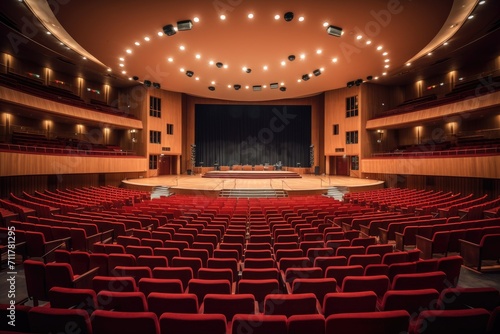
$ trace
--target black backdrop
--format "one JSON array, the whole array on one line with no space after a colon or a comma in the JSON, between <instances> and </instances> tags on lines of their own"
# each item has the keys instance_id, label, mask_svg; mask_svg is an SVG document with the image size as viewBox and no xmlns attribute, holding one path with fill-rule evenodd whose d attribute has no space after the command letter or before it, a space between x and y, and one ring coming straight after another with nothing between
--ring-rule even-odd
<instances>
[{"instance_id":1,"label":"black backdrop","mask_svg":"<svg viewBox=\"0 0 500 334\"><path fill-rule=\"evenodd\" d=\"M311 127L311 106L289 106L279 105L273 106L259 105L255 106L247 105L206 105L196 104L195 109L195 127L196 167L203 161L203 166L212 166L216 163L229 166L237 164L245 165L276 164L279 160L285 166L295 166L300 163L302 167L308 167L310 163Z\"/></svg>"}]
</instances>

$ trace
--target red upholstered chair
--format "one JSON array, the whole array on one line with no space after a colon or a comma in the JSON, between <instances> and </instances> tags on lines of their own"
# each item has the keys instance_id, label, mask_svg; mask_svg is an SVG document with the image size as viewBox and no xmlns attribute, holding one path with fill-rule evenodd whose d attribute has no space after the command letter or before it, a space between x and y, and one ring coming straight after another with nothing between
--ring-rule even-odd
<instances>
[{"instance_id":1,"label":"red upholstered chair","mask_svg":"<svg viewBox=\"0 0 500 334\"><path fill-rule=\"evenodd\" d=\"M325 317L321 314L309 314L305 315L293 315L287 318L288 334L301 334L305 333L324 334L325 332Z\"/></svg>"},{"instance_id":2,"label":"red upholstered chair","mask_svg":"<svg viewBox=\"0 0 500 334\"><path fill-rule=\"evenodd\" d=\"M327 293L324 298L322 306L322 312L326 318L331 314L344 313L372 312L376 311L377 295L372 291L363 291L361 292L345 292Z\"/></svg>"},{"instance_id":3,"label":"red upholstered chair","mask_svg":"<svg viewBox=\"0 0 500 334\"><path fill-rule=\"evenodd\" d=\"M150 268L146 266L116 266L113 271L111 275L118 277L133 277L135 280L137 285L141 278L151 278L152 276L152 272Z\"/></svg>"},{"instance_id":4,"label":"red upholstered chair","mask_svg":"<svg viewBox=\"0 0 500 334\"><path fill-rule=\"evenodd\" d=\"M490 316L489 312L484 309L478 308L476 309L454 310L430 310L422 311L412 325L408 333L414 334L421 333L427 334L450 333L486 333Z\"/></svg>"},{"instance_id":5,"label":"red upholstered chair","mask_svg":"<svg viewBox=\"0 0 500 334\"><path fill-rule=\"evenodd\" d=\"M231 325L231 331L227 334L236 334L244 332L255 334L287 334L287 317L282 315L256 315L238 314L233 317L233 321Z\"/></svg>"},{"instance_id":6,"label":"red upholstered chair","mask_svg":"<svg viewBox=\"0 0 500 334\"><path fill-rule=\"evenodd\" d=\"M357 254L349 256L348 265L361 265L364 269L367 265L374 264L381 264L381 256L377 254L362 254L360 255Z\"/></svg>"},{"instance_id":7,"label":"red upholstered chair","mask_svg":"<svg viewBox=\"0 0 500 334\"><path fill-rule=\"evenodd\" d=\"M97 295L99 309L108 310L128 312L142 312L147 311L147 304L146 299L143 293L138 291L136 292L125 292L113 291L101 290Z\"/></svg>"},{"instance_id":8,"label":"red upholstered chair","mask_svg":"<svg viewBox=\"0 0 500 334\"><path fill-rule=\"evenodd\" d=\"M395 311L368 312L356 313L348 313L334 314L327 317L325 322L326 334L358 334L367 333L376 334L399 333L406 333L408 329L410 316L409 316L408 312L401 310Z\"/></svg>"},{"instance_id":9,"label":"red upholstered chair","mask_svg":"<svg viewBox=\"0 0 500 334\"><path fill-rule=\"evenodd\" d=\"M108 261L108 267L109 275L113 275L113 271L116 266L135 266L136 264L136 259L134 255L130 254L109 254Z\"/></svg>"},{"instance_id":10,"label":"red upholstered chair","mask_svg":"<svg viewBox=\"0 0 500 334\"><path fill-rule=\"evenodd\" d=\"M379 311L403 310L407 311L414 319L422 310L432 309L436 309L436 303L439 297L439 292L434 289L418 289L414 290L390 290L386 292L379 306Z\"/></svg>"},{"instance_id":11,"label":"red upholstered chair","mask_svg":"<svg viewBox=\"0 0 500 334\"><path fill-rule=\"evenodd\" d=\"M249 259L245 259L243 263L243 268L272 268L276 267L275 259L271 258L251 258Z\"/></svg>"},{"instance_id":12,"label":"red upholstered chair","mask_svg":"<svg viewBox=\"0 0 500 334\"><path fill-rule=\"evenodd\" d=\"M127 246L126 247L126 254L131 254L136 258L142 255L151 256L153 255L153 248L148 246L143 246L129 245Z\"/></svg>"},{"instance_id":13,"label":"red upholstered chair","mask_svg":"<svg viewBox=\"0 0 500 334\"><path fill-rule=\"evenodd\" d=\"M242 274L241 278L244 279L257 279L255 280L264 279L274 279L278 280L280 277L279 272L277 268L245 268L242 270Z\"/></svg>"},{"instance_id":14,"label":"red upholstered chair","mask_svg":"<svg viewBox=\"0 0 500 334\"><path fill-rule=\"evenodd\" d=\"M226 334L226 318L221 314L193 314L189 313L185 314L179 313L165 313L160 316L159 320L161 332L163 334L176 334L195 333L218 334Z\"/></svg>"},{"instance_id":15,"label":"red upholstered chair","mask_svg":"<svg viewBox=\"0 0 500 334\"><path fill-rule=\"evenodd\" d=\"M74 288L90 288L93 277L96 276L98 269L96 268L90 270L83 274L79 275L75 275L72 268L70 264L66 263L59 263L54 262L46 264L45 269L45 277L47 289L57 286L61 287Z\"/></svg>"},{"instance_id":16,"label":"red upholstered chair","mask_svg":"<svg viewBox=\"0 0 500 334\"><path fill-rule=\"evenodd\" d=\"M318 301L313 293L302 293L300 294L269 294L265 297L264 304L264 314L269 315L284 315L288 317L297 314L319 314L319 305Z\"/></svg>"},{"instance_id":17,"label":"red upholstered chair","mask_svg":"<svg viewBox=\"0 0 500 334\"><path fill-rule=\"evenodd\" d=\"M387 253L383 255L382 259L382 263L385 264L390 265L394 263L398 263L407 262L409 261L408 256L408 252L393 252L391 253Z\"/></svg>"},{"instance_id":18,"label":"red upholstered chair","mask_svg":"<svg viewBox=\"0 0 500 334\"><path fill-rule=\"evenodd\" d=\"M203 267L202 261L200 258L188 257L184 257L180 256L182 257L173 257L171 267L177 267L175 268L184 267L188 267L192 269L193 278L197 278L198 276L198 270Z\"/></svg>"},{"instance_id":19,"label":"red upholstered chair","mask_svg":"<svg viewBox=\"0 0 500 334\"><path fill-rule=\"evenodd\" d=\"M45 269L46 265L42 262L28 259L23 262L24 269L26 280L26 285L28 296L28 298L32 298L34 307L39 305L39 301L48 301L48 291L46 282Z\"/></svg>"},{"instance_id":20,"label":"red upholstered chair","mask_svg":"<svg viewBox=\"0 0 500 334\"><path fill-rule=\"evenodd\" d=\"M452 287L456 287L459 280L460 275L461 267L463 263L463 258L460 256L447 256L449 257L440 258L438 261L438 270L444 272L446 275L447 282L447 286Z\"/></svg>"},{"instance_id":21,"label":"red upholstered chair","mask_svg":"<svg viewBox=\"0 0 500 334\"><path fill-rule=\"evenodd\" d=\"M155 256L139 255L141 256L137 257L136 262L137 266L146 266L150 268L152 270L157 267L168 267L168 259L164 256Z\"/></svg>"},{"instance_id":22,"label":"red upholstered chair","mask_svg":"<svg viewBox=\"0 0 500 334\"><path fill-rule=\"evenodd\" d=\"M256 305L254 296L250 294L234 294L230 295L212 294L206 294L199 310L200 313L211 314L223 314L225 317L227 322L231 322L235 314L256 314Z\"/></svg>"},{"instance_id":23,"label":"red upholstered chair","mask_svg":"<svg viewBox=\"0 0 500 334\"><path fill-rule=\"evenodd\" d=\"M96 333L92 327L88 312L80 309L63 309L47 307L34 307L29 311L28 316L30 329L32 333L66 333L69 328L76 333L89 334Z\"/></svg>"},{"instance_id":24,"label":"red upholstered chair","mask_svg":"<svg viewBox=\"0 0 500 334\"><path fill-rule=\"evenodd\" d=\"M361 246L341 246L337 248L336 249L336 256L345 256L348 260L351 255L362 255L366 253L365 247Z\"/></svg>"},{"instance_id":25,"label":"red upholstered chair","mask_svg":"<svg viewBox=\"0 0 500 334\"><path fill-rule=\"evenodd\" d=\"M26 245L26 255L31 258L39 258L43 257L47 263L54 260L54 256L53 251L63 246L66 246L66 249L69 249L68 244L70 238L47 241L43 233L34 231L25 231Z\"/></svg>"},{"instance_id":26,"label":"red upholstered chair","mask_svg":"<svg viewBox=\"0 0 500 334\"><path fill-rule=\"evenodd\" d=\"M153 278L164 279L179 279L182 283L184 292L188 287L188 283L193 277L193 272L192 268L188 267L168 267L166 268L157 268L153 269Z\"/></svg>"},{"instance_id":27,"label":"red upholstered chair","mask_svg":"<svg viewBox=\"0 0 500 334\"><path fill-rule=\"evenodd\" d=\"M370 264L365 267L364 272L364 276L384 275L388 275L389 270L389 266L385 264Z\"/></svg>"},{"instance_id":28,"label":"red upholstered chair","mask_svg":"<svg viewBox=\"0 0 500 334\"><path fill-rule=\"evenodd\" d=\"M144 293L146 297L152 292L173 293L183 293L184 291L182 281L178 279L171 279L149 278L141 278L138 283L138 290Z\"/></svg>"},{"instance_id":29,"label":"red upholstered chair","mask_svg":"<svg viewBox=\"0 0 500 334\"><path fill-rule=\"evenodd\" d=\"M15 305L15 324L15 328L9 323L11 320L11 311L14 307L9 304L0 304L0 318L5 320L0 322L0 332L8 334L9 333L30 333L30 325L28 316L29 312L32 308L32 306L24 305L21 304ZM13 332L14 328L17 332Z\"/></svg>"},{"instance_id":30,"label":"red upholstered chair","mask_svg":"<svg viewBox=\"0 0 500 334\"><path fill-rule=\"evenodd\" d=\"M424 259L431 259L435 253L440 253L446 255L448 251L448 247L451 234L451 231L438 231L433 234L431 239L425 237L420 235L416 235L416 248L420 250L422 255L420 256Z\"/></svg>"},{"instance_id":31,"label":"red upholstered chair","mask_svg":"<svg viewBox=\"0 0 500 334\"><path fill-rule=\"evenodd\" d=\"M157 316L151 312L125 312L101 310L96 310L92 316L92 326L93 334L124 333L122 334L144 333L159 334L160 332L158 320Z\"/></svg>"},{"instance_id":32,"label":"red upholstered chair","mask_svg":"<svg viewBox=\"0 0 500 334\"><path fill-rule=\"evenodd\" d=\"M199 309L198 299L195 294L187 293L168 293L152 292L147 296L148 310L155 313L159 317L164 313L168 312L171 313L198 313Z\"/></svg>"},{"instance_id":33,"label":"red upholstered chair","mask_svg":"<svg viewBox=\"0 0 500 334\"><path fill-rule=\"evenodd\" d=\"M401 263L394 263L390 265L389 264L388 270L387 277L388 275L390 281L392 282L395 276L399 274L411 274L416 272L416 262L405 262Z\"/></svg>"},{"instance_id":34,"label":"red upholstered chair","mask_svg":"<svg viewBox=\"0 0 500 334\"><path fill-rule=\"evenodd\" d=\"M375 245L370 245L366 247L366 254L377 254L381 256L382 258L385 254L389 253L392 253L393 251L393 245L391 244L377 244Z\"/></svg>"},{"instance_id":35,"label":"red upholstered chair","mask_svg":"<svg viewBox=\"0 0 500 334\"><path fill-rule=\"evenodd\" d=\"M201 260L201 267L206 267L207 265L207 261L209 257L209 252L205 249L185 248L185 249L181 251L181 258L196 258Z\"/></svg>"},{"instance_id":36,"label":"red upholstered chair","mask_svg":"<svg viewBox=\"0 0 500 334\"><path fill-rule=\"evenodd\" d=\"M91 289L82 289L62 287L54 287L49 290L48 295L48 299L50 303L50 307L55 308L78 309L82 309L86 311L90 314L97 308L97 299L95 291Z\"/></svg>"},{"instance_id":37,"label":"red upholstered chair","mask_svg":"<svg viewBox=\"0 0 500 334\"><path fill-rule=\"evenodd\" d=\"M314 293L319 303L323 304L324 296L328 293L332 293L336 292L337 286L337 281L333 278L296 278L293 282L291 291L293 294L302 293Z\"/></svg>"},{"instance_id":38,"label":"red upholstered chair","mask_svg":"<svg viewBox=\"0 0 500 334\"><path fill-rule=\"evenodd\" d=\"M438 309L447 310L451 310L475 308L482 308L491 311L500 304L500 296L499 292L496 288L490 287L466 288L459 287L455 288L447 288L442 291L438 301Z\"/></svg>"},{"instance_id":39,"label":"red upholstered chair","mask_svg":"<svg viewBox=\"0 0 500 334\"><path fill-rule=\"evenodd\" d=\"M327 267L324 277L327 278L334 278L337 282L337 286L340 287L342 286L344 278L347 276L362 276L364 272L363 266L359 265L353 266L331 266Z\"/></svg>"},{"instance_id":40,"label":"red upholstered chair","mask_svg":"<svg viewBox=\"0 0 500 334\"><path fill-rule=\"evenodd\" d=\"M230 269L232 273L232 282L236 282L238 278L238 262L236 259L232 258L209 258L207 262L207 268L218 269Z\"/></svg>"},{"instance_id":41,"label":"red upholstered chair","mask_svg":"<svg viewBox=\"0 0 500 334\"><path fill-rule=\"evenodd\" d=\"M400 290L423 289L435 289L440 292L446 287L445 283L446 277L446 273L439 271L434 272L425 273L405 274L400 274L395 276L392 283L392 290Z\"/></svg>"},{"instance_id":42,"label":"red upholstered chair","mask_svg":"<svg viewBox=\"0 0 500 334\"><path fill-rule=\"evenodd\" d=\"M343 281L342 286L342 292L353 292L368 291L372 291L376 293L378 298L381 299L389 288L390 284L389 278L384 275L379 275L377 276L346 276Z\"/></svg>"},{"instance_id":43,"label":"red upholstered chair","mask_svg":"<svg viewBox=\"0 0 500 334\"><path fill-rule=\"evenodd\" d=\"M196 295L199 301L203 301L204 296L207 294L231 294L232 291L230 282L228 280L218 279L191 279L188 284L188 288L187 292L192 293Z\"/></svg>"},{"instance_id":44,"label":"red upholstered chair","mask_svg":"<svg viewBox=\"0 0 500 334\"><path fill-rule=\"evenodd\" d=\"M344 256L319 256L314 259L313 266L316 267L320 267L323 271L325 274L327 267L332 266L343 266L347 265L347 258Z\"/></svg>"},{"instance_id":45,"label":"red upholstered chair","mask_svg":"<svg viewBox=\"0 0 500 334\"><path fill-rule=\"evenodd\" d=\"M260 312L263 312L264 308L264 299L268 294L279 293L279 283L277 279L240 279L237 285L237 294L252 294L257 302L258 303Z\"/></svg>"},{"instance_id":46,"label":"red upholstered chair","mask_svg":"<svg viewBox=\"0 0 500 334\"><path fill-rule=\"evenodd\" d=\"M282 282L289 285L289 291L291 291L291 286L296 278L322 278L324 277L322 269L318 267L313 267L299 268L293 267L287 269L285 273L281 275Z\"/></svg>"},{"instance_id":47,"label":"red upholstered chair","mask_svg":"<svg viewBox=\"0 0 500 334\"><path fill-rule=\"evenodd\" d=\"M167 258L169 264L170 263L171 263L173 258L176 257L180 256L180 250L177 248L169 248L162 247L158 248L154 248L153 253L154 251L154 256L163 256Z\"/></svg>"}]
</instances>

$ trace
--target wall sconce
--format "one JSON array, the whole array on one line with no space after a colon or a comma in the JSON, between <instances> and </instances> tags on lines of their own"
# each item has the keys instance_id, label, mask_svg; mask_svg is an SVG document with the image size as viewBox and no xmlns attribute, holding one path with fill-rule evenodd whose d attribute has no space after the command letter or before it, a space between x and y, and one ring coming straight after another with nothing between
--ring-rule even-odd
<instances>
[{"instance_id":1,"label":"wall sconce","mask_svg":"<svg viewBox=\"0 0 500 334\"><path fill-rule=\"evenodd\" d=\"M382 141L382 139L384 131L382 130L377 130L377 131L379 138L377 139L377 143L381 143Z\"/></svg>"}]
</instances>

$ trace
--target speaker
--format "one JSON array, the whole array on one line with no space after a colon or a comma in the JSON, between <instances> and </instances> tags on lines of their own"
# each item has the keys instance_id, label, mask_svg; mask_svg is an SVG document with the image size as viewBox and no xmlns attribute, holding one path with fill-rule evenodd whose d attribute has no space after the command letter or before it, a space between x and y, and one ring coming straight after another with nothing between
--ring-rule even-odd
<instances>
[{"instance_id":1,"label":"speaker","mask_svg":"<svg viewBox=\"0 0 500 334\"><path fill-rule=\"evenodd\" d=\"M319 166L315 166L314 169L314 175L318 176L319 174L320 176L320 168Z\"/></svg>"},{"instance_id":2,"label":"speaker","mask_svg":"<svg viewBox=\"0 0 500 334\"><path fill-rule=\"evenodd\" d=\"M326 29L328 34L336 37L340 37L343 33L342 28L330 25L330 26L326 27L328 28Z\"/></svg>"}]
</instances>

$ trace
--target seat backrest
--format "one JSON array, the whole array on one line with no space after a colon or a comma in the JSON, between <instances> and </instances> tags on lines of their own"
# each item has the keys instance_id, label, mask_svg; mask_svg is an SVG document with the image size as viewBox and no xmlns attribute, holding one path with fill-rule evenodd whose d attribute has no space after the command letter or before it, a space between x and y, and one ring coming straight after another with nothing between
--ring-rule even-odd
<instances>
[{"instance_id":1,"label":"seat backrest","mask_svg":"<svg viewBox=\"0 0 500 334\"><path fill-rule=\"evenodd\" d=\"M344 278L347 276L362 276L364 272L363 266L359 265L355 265L351 266L331 266L327 267L324 277L327 278L333 278L337 280L337 285L341 287L343 283Z\"/></svg>"},{"instance_id":2,"label":"seat backrest","mask_svg":"<svg viewBox=\"0 0 500 334\"><path fill-rule=\"evenodd\" d=\"M198 278L201 279L213 280L217 279L221 279L229 281L232 286L233 280L233 273L231 269L227 268L200 268L198 274Z\"/></svg>"},{"instance_id":3,"label":"seat backrest","mask_svg":"<svg viewBox=\"0 0 500 334\"><path fill-rule=\"evenodd\" d=\"M203 313L207 314L211 314L216 313L223 314L226 318L227 322L232 321L234 315L239 314L255 314L255 297L251 294L235 294L229 295L211 294L207 294L204 298L202 306L203 306Z\"/></svg>"},{"instance_id":4,"label":"seat backrest","mask_svg":"<svg viewBox=\"0 0 500 334\"><path fill-rule=\"evenodd\" d=\"M446 274L447 286L454 287L457 285L460 275L461 269L463 262L463 257L456 255L452 256L444 257L438 260L438 270L443 272Z\"/></svg>"},{"instance_id":5,"label":"seat backrest","mask_svg":"<svg viewBox=\"0 0 500 334\"><path fill-rule=\"evenodd\" d=\"M170 293L152 292L147 296L148 310L156 314L159 318L162 314L166 312L175 313L198 313L199 307L198 300L195 294L189 293Z\"/></svg>"},{"instance_id":6,"label":"seat backrest","mask_svg":"<svg viewBox=\"0 0 500 334\"><path fill-rule=\"evenodd\" d=\"M50 307L57 308L67 308L82 309L86 311L90 314L97 308L97 299L95 291L91 289L82 289L62 287L54 287L49 290L48 294L48 298L50 303Z\"/></svg>"},{"instance_id":7,"label":"seat backrest","mask_svg":"<svg viewBox=\"0 0 500 334\"><path fill-rule=\"evenodd\" d=\"M230 269L232 273L232 281L234 282L237 280L238 276L238 262L236 259L232 258L209 258L207 262L207 268L220 269Z\"/></svg>"},{"instance_id":8,"label":"seat backrest","mask_svg":"<svg viewBox=\"0 0 500 334\"><path fill-rule=\"evenodd\" d=\"M378 298L382 298L386 291L388 290L390 282L388 277L384 275L375 275L373 276L346 276L343 281L342 286L342 291L345 292L373 291L377 294Z\"/></svg>"},{"instance_id":9,"label":"seat backrest","mask_svg":"<svg viewBox=\"0 0 500 334\"><path fill-rule=\"evenodd\" d=\"M401 310L395 311L366 312L356 313L348 313L334 314L327 317L325 323L326 333L331 334L336 333L340 334L361 333L374 333L378 334L389 333L406 333L408 329L410 317L407 311Z\"/></svg>"},{"instance_id":10,"label":"seat backrest","mask_svg":"<svg viewBox=\"0 0 500 334\"><path fill-rule=\"evenodd\" d=\"M74 287L73 281L74 277L72 268L70 264L66 263L61 263L54 262L50 263L47 263L45 267L45 273L47 288L49 290L53 287L57 286L70 288Z\"/></svg>"},{"instance_id":11,"label":"seat backrest","mask_svg":"<svg viewBox=\"0 0 500 334\"><path fill-rule=\"evenodd\" d=\"M262 279L278 279L279 277L279 272L277 268L245 268L242 270L242 274L241 278L244 279L253 279L257 280Z\"/></svg>"},{"instance_id":12,"label":"seat backrest","mask_svg":"<svg viewBox=\"0 0 500 334\"><path fill-rule=\"evenodd\" d=\"M185 314L179 313L174 314L170 313L166 313L160 316L159 321L162 334L163 333L177 334L190 333L203 333L224 334L226 330L226 318L221 314L193 314L189 313Z\"/></svg>"},{"instance_id":13,"label":"seat backrest","mask_svg":"<svg viewBox=\"0 0 500 334\"><path fill-rule=\"evenodd\" d=\"M297 278L293 281L292 290L292 294L301 293L314 293L319 303L323 303L324 296L328 293L332 293L336 292L337 284L336 280L333 278Z\"/></svg>"},{"instance_id":14,"label":"seat backrest","mask_svg":"<svg viewBox=\"0 0 500 334\"><path fill-rule=\"evenodd\" d=\"M193 272L192 268L188 267L174 267L160 268L156 267L158 268L153 269L153 278L166 279L179 279L182 283L184 291L188 288L188 283L193 277Z\"/></svg>"},{"instance_id":15,"label":"seat backrest","mask_svg":"<svg viewBox=\"0 0 500 334\"><path fill-rule=\"evenodd\" d=\"M100 309L107 310L119 311L128 312L143 312L148 310L145 295L141 292L125 292L113 291L101 290L97 295L98 304Z\"/></svg>"},{"instance_id":16,"label":"seat backrest","mask_svg":"<svg viewBox=\"0 0 500 334\"><path fill-rule=\"evenodd\" d=\"M237 294L252 294L257 302L259 303L259 308L263 311L263 304L265 297L269 294L275 293L275 294L280 292L278 279L263 279L259 280L251 279L240 279L237 285Z\"/></svg>"},{"instance_id":17,"label":"seat backrest","mask_svg":"<svg viewBox=\"0 0 500 334\"><path fill-rule=\"evenodd\" d=\"M137 257L136 262L137 266L146 266L150 268L152 270L157 267L167 267L168 265L168 259L164 256L155 256L141 255Z\"/></svg>"},{"instance_id":18,"label":"seat backrest","mask_svg":"<svg viewBox=\"0 0 500 334\"><path fill-rule=\"evenodd\" d=\"M197 296L199 301L203 301L204 296L209 293L227 294L231 294L231 285L228 280L220 279L198 279L194 278L189 281L188 286L188 292L193 293Z\"/></svg>"},{"instance_id":19,"label":"seat backrest","mask_svg":"<svg viewBox=\"0 0 500 334\"><path fill-rule=\"evenodd\" d=\"M488 323L490 316L488 311L478 308L480 309L452 310L430 310L422 311L413 324L413 332L418 333L486 333Z\"/></svg>"},{"instance_id":20,"label":"seat backrest","mask_svg":"<svg viewBox=\"0 0 500 334\"><path fill-rule=\"evenodd\" d=\"M146 266L116 266L113 271L113 276L124 277L124 276L133 277L135 280L137 285L141 278L151 278L152 276L152 272L150 268Z\"/></svg>"},{"instance_id":21,"label":"seat backrest","mask_svg":"<svg viewBox=\"0 0 500 334\"><path fill-rule=\"evenodd\" d=\"M300 334L304 333L325 334L325 319L323 315L319 314L308 314L306 315L293 315L287 318L288 334Z\"/></svg>"},{"instance_id":22,"label":"seat backrest","mask_svg":"<svg viewBox=\"0 0 500 334\"><path fill-rule=\"evenodd\" d=\"M380 304L380 311L405 310L413 316L418 314L421 310L432 309L436 309L436 302L439 297L439 292L434 289L419 289L415 290L390 290L386 292Z\"/></svg>"},{"instance_id":23,"label":"seat backrest","mask_svg":"<svg viewBox=\"0 0 500 334\"><path fill-rule=\"evenodd\" d=\"M148 278L141 278L138 283L138 290L144 293L146 297L152 292L173 293L183 293L184 291L182 281L178 279L170 279Z\"/></svg>"},{"instance_id":24,"label":"seat backrest","mask_svg":"<svg viewBox=\"0 0 500 334\"><path fill-rule=\"evenodd\" d=\"M312 293L302 293L300 294L269 294L265 297L264 304L264 313L268 315L284 315L288 317L297 314L317 314L318 312L317 306L318 302L315 295Z\"/></svg>"},{"instance_id":25,"label":"seat backrest","mask_svg":"<svg viewBox=\"0 0 500 334\"><path fill-rule=\"evenodd\" d=\"M134 277L121 277L99 276L95 276L92 280L92 289L97 293L103 290L117 291L132 292L137 291L136 283Z\"/></svg>"},{"instance_id":26,"label":"seat backrest","mask_svg":"<svg viewBox=\"0 0 500 334\"><path fill-rule=\"evenodd\" d=\"M441 271L437 271L433 272L424 273L406 274L399 274L394 277L392 284L392 290L400 290L423 289L435 289L440 292L445 288L446 274Z\"/></svg>"},{"instance_id":27,"label":"seat backrest","mask_svg":"<svg viewBox=\"0 0 500 334\"><path fill-rule=\"evenodd\" d=\"M28 259L23 262L26 280L26 286L29 297L33 298L35 303L34 305L37 306L39 300L48 300L46 279L45 270L46 265L42 262Z\"/></svg>"},{"instance_id":28,"label":"seat backrest","mask_svg":"<svg viewBox=\"0 0 500 334\"><path fill-rule=\"evenodd\" d=\"M199 258L191 257L184 257L180 256L182 257L174 257L172 260L172 267L188 267L192 269L193 273L193 277L196 278L198 277L198 270L203 267L202 262L203 261Z\"/></svg>"},{"instance_id":29,"label":"seat backrest","mask_svg":"<svg viewBox=\"0 0 500 334\"><path fill-rule=\"evenodd\" d=\"M287 317L282 315L264 315L260 314L258 315L238 314L233 317L233 321L231 325L231 333L240 333L243 331L247 331L253 334L267 334L271 333L276 334L287 334Z\"/></svg>"},{"instance_id":30,"label":"seat backrest","mask_svg":"<svg viewBox=\"0 0 500 334\"><path fill-rule=\"evenodd\" d=\"M151 312L125 312L101 310L97 310L93 313L92 322L92 326L93 334L120 333L130 333L132 328L135 332L139 328L141 332L148 333L159 334L160 330L157 316Z\"/></svg>"},{"instance_id":31,"label":"seat backrest","mask_svg":"<svg viewBox=\"0 0 500 334\"><path fill-rule=\"evenodd\" d=\"M327 293L324 297L322 306L324 316L327 317L332 314L343 313L372 312L376 311L377 299L377 295L372 291L364 291L360 292L341 292Z\"/></svg>"},{"instance_id":32,"label":"seat backrest","mask_svg":"<svg viewBox=\"0 0 500 334\"><path fill-rule=\"evenodd\" d=\"M68 324L71 324L71 329L78 333L87 334L97 333L92 328L89 315L85 310L77 309L63 309L48 307L33 307L28 314L30 329L32 333L66 333L68 329Z\"/></svg>"}]
</instances>

